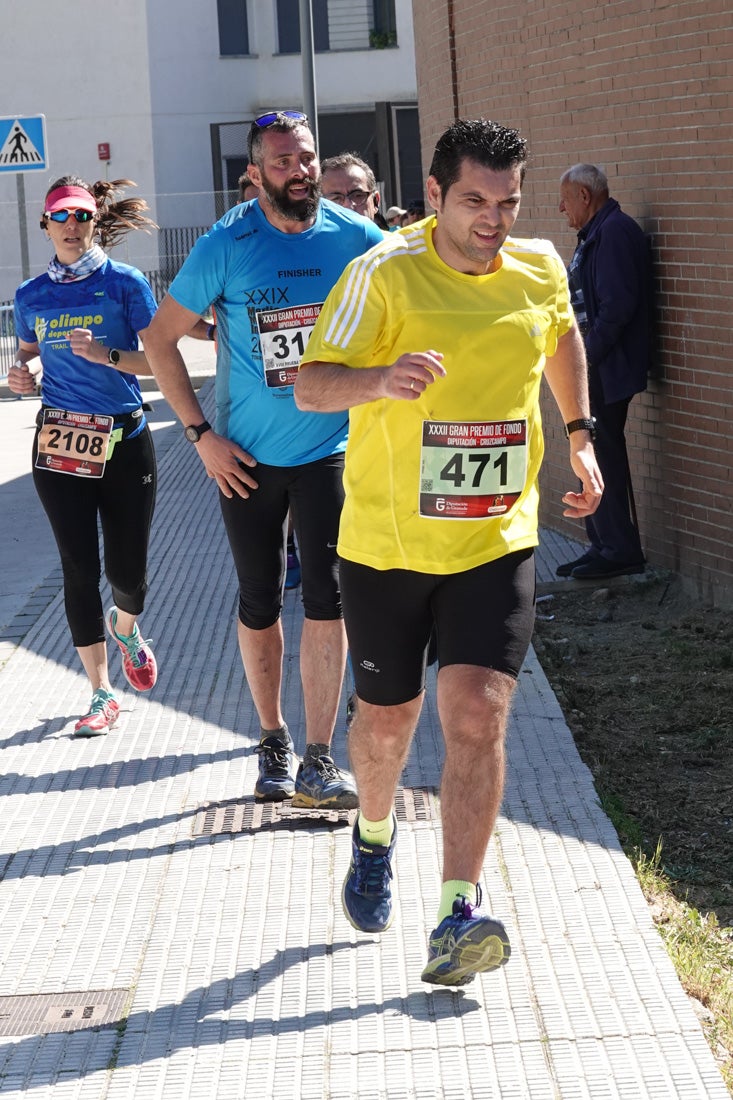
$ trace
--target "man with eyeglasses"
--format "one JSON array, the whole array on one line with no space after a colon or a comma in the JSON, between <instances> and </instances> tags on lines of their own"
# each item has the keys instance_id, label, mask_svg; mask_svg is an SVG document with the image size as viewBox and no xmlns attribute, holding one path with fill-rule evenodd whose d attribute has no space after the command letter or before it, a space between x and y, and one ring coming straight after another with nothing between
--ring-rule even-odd
<instances>
[{"instance_id":1,"label":"man with eyeglasses","mask_svg":"<svg viewBox=\"0 0 733 1100\"><path fill-rule=\"evenodd\" d=\"M220 504L239 580L238 639L244 667L261 726L256 799L266 801L292 800L301 807L348 809L358 805L352 777L336 767L330 753L346 660L336 550L343 494L342 477L349 414L304 414L295 407L293 388L299 362L325 298L348 262L384 239L373 223L333 204L320 202L320 166L306 115L296 111L272 111L254 120L248 137L249 173L260 193L256 200L235 206L198 241L171 286L146 339L146 352L159 384L220 491ZM293 743L281 707L283 636L281 620L285 574L285 529L290 508L301 555L304 623L299 654L306 729L306 752L297 772ZM206 422L177 347L178 341L213 304L217 318L217 412L215 430Z\"/></svg>"},{"instance_id":2,"label":"man with eyeglasses","mask_svg":"<svg viewBox=\"0 0 733 1100\"><path fill-rule=\"evenodd\" d=\"M384 232L389 229L379 209L381 201L374 174L370 166L353 152L346 152L324 159L321 165L321 184L323 197L374 221Z\"/></svg>"}]
</instances>

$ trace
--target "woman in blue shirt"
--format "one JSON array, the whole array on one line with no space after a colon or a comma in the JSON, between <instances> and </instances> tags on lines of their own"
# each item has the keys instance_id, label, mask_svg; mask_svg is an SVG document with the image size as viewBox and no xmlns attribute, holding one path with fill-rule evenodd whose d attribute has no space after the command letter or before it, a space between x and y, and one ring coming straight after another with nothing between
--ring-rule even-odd
<instances>
[{"instance_id":1,"label":"woman in blue shirt","mask_svg":"<svg viewBox=\"0 0 733 1100\"><path fill-rule=\"evenodd\" d=\"M72 175L55 180L47 194L40 223L55 251L46 273L22 283L15 295L15 321L19 347L8 377L9 388L18 395L34 393L35 379L27 364L39 356L42 364L41 403L33 445L33 481L53 530L63 566L65 606L72 638L92 687L90 711L75 724L75 736L94 736L107 733L118 717L119 705L110 684L104 624L121 651L124 676L135 690L150 691L157 679L156 659L136 624L147 592L147 549L156 491L156 466L151 434L145 418L137 374L151 375L144 352L137 349L157 307L149 284L137 269L110 259L104 250L131 229L156 227L142 212L148 205L139 198L118 199L116 194L132 180L99 181L91 185ZM101 599L98 518L103 532L105 572L115 601L105 616Z\"/></svg>"}]
</instances>

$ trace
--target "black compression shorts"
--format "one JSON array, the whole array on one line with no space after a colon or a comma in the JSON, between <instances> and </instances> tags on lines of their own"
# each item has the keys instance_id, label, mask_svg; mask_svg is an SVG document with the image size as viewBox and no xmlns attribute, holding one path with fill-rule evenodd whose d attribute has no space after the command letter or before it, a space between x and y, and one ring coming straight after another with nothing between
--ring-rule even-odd
<instances>
[{"instance_id":1,"label":"black compression shorts","mask_svg":"<svg viewBox=\"0 0 733 1100\"><path fill-rule=\"evenodd\" d=\"M529 648L534 624L535 578L534 551L530 549L512 553L470 570L448 575L427 574L404 570L381 571L343 559L340 563L341 588L346 628L357 695L366 702L383 706L398 705L417 697L425 686L426 651L432 630L435 626L439 666L465 664L494 669L516 678Z\"/></svg>"}]
</instances>

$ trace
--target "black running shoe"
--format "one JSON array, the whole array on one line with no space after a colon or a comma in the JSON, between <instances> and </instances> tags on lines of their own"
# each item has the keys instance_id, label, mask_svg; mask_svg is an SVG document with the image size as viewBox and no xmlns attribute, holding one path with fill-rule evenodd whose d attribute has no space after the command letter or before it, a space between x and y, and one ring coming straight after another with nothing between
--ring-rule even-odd
<instances>
[{"instance_id":1,"label":"black running shoe","mask_svg":"<svg viewBox=\"0 0 733 1100\"><path fill-rule=\"evenodd\" d=\"M292 798L295 790L295 776L297 760L290 740L286 741L275 735L269 735L261 740L256 750L259 755L259 775L254 790L255 799L259 801L279 802Z\"/></svg>"}]
</instances>

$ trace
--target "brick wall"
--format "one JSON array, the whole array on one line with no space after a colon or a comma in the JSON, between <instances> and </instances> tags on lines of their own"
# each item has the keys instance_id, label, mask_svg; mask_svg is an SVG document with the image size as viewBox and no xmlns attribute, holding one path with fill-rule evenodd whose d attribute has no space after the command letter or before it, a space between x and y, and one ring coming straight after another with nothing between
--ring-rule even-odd
<instances>
[{"instance_id":1,"label":"brick wall","mask_svg":"<svg viewBox=\"0 0 733 1100\"><path fill-rule=\"evenodd\" d=\"M615 0L593 7L580 0L529 0L510 6L487 0L414 0L414 15L422 145L427 168L436 138L455 116L485 116L518 128L530 140L531 158L516 235L549 237L567 261L576 239L557 210L559 176L578 160L600 163L608 174L612 194L651 236L657 276L658 336L657 374L646 393L633 400L627 434L642 538L650 563L679 572L706 601L733 604L733 370L731 365L733 280L733 203L730 196L733 173L733 31L729 0ZM565 441L552 399L543 401L548 451L542 477L542 522L582 539L582 528L562 519L560 496L571 485Z\"/></svg>"}]
</instances>

